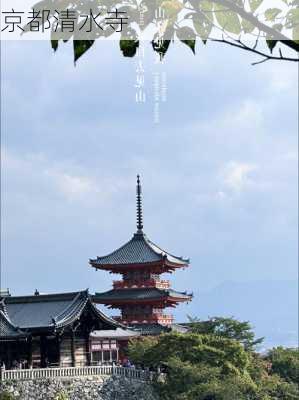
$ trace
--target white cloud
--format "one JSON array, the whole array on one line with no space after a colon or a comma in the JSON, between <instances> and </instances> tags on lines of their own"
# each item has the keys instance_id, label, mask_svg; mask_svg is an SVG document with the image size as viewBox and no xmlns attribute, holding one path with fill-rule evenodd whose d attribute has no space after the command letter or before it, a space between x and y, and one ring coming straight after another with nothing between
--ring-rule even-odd
<instances>
[{"instance_id":1,"label":"white cloud","mask_svg":"<svg viewBox=\"0 0 299 400\"><path fill-rule=\"evenodd\" d=\"M13 177L18 180L19 184L26 184L29 195L31 195L30 188L40 187L40 191L44 187L49 196L51 192L57 196L61 195L68 201L81 201L89 200L94 195L99 195L99 187L103 186L103 182L97 182L96 178L92 177L77 166L70 163L59 164L47 159L45 155L38 153L26 154L21 156L13 153L4 148L1 149L2 158L2 166L8 181ZM105 190L105 197L110 193ZM37 190L36 195L40 195Z\"/></svg>"},{"instance_id":2,"label":"white cloud","mask_svg":"<svg viewBox=\"0 0 299 400\"><path fill-rule=\"evenodd\" d=\"M258 168L257 165L253 164L244 163L233 161L231 161L227 164L226 164L222 172L222 178L225 185L229 188L236 192L240 192L247 186L252 182L253 182L250 173L254 171Z\"/></svg>"},{"instance_id":3,"label":"white cloud","mask_svg":"<svg viewBox=\"0 0 299 400\"><path fill-rule=\"evenodd\" d=\"M263 120L263 109L262 104L253 99L248 98L243 101L237 109L231 110L226 114L224 119L227 124L234 127L239 126L246 126L247 129L249 120L250 122L250 126L255 125L260 125Z\"/></svg>"},{"instance_id":4,"label":"white cloud","mask_svg":"<svg viewBox=\"0 0 299 400\"><path fill-rule=\"evenodd\" d=\"M82 176L78 176L72 175L63 171L55 170L45 170L44 174L48 177L53 180L58 190L62 193L69 199L71 200L75 198L80 197L94 193L98 192L96 183L89 178Z\"/></svg>"}]
</instances>

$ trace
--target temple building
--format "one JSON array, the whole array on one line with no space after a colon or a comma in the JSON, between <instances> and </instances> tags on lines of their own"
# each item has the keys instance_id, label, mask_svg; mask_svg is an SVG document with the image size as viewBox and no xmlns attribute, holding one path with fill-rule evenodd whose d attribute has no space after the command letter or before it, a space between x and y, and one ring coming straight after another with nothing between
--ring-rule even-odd
<instances>
[{"instance_id":1,"label":"temple building","mask_svg":"<svg viewBox=\"0 0 299 400\"><path fill-rule=\"evenodd\" d=\"M98 270L102 270L121 275L122 279L113 282L113 289L103 293L96 293L92 300L96 303L103 304L113 309L119 309L122 315L113 318L128 326L137 329L143 334L155 334L175 328L181 330L181 326L174 324L173 316L165 313L164 309L168 307L175 307L178 303L191 301L193 295L186 292L179 292L171 289L169 280L161 280L162 273L171 273L178 269L188 267L190 260L175 256L164 250L149 240L143 230L142 200L140 179L137 175L137 230L130 241L110 254L90 260L91 266Z\"/></svg>"},{"instance_id":2,"label":"temple building","mask_svg":"<svg viewBox=\"0 0 299 400\"><path fill-rule=\"evenodd\" d=\"M142 205L140 180L138 175L137 180L137 230L130 241L110 254L90 260L91 267L121 275L122 279L114 281L112 290L92 295L86 290L68 293L41 294L36 290L32 296L13 296L8 292L0 292L0 366L10 369L17 368L72 367L95 365L104 363L121 362L126 358L125 351L130 339L143 335L155 335L173 330L184 332L189 329L182 325L175 324L172 316L163 312L166 307L175 307L182 302L189 302L192 298L192 293L173 291L168 280L161 280L161 274L170 273L189 266L189 260L171 254L150 241L143 231ZM96 304L103 304L111 308L120 310L121 315L117 317L109 317L97 308Z\"/></svg>"},{"instance_id":3,"label":"temple building","mask_svg":"<svg viewBox=\"0 0 299 400\"><path fill-rule=\"evenodd\" d=\"M62 367L94 365L122 361L124 347L130 338L135 337L138 333L131 331L106 315L96 308L88 291L53 294L40 294L36 291L34 295L28 296L14 296L8 295L0 299L0 363L7 368L40 368L57 366Z\"/></svg>"}]
</instances>

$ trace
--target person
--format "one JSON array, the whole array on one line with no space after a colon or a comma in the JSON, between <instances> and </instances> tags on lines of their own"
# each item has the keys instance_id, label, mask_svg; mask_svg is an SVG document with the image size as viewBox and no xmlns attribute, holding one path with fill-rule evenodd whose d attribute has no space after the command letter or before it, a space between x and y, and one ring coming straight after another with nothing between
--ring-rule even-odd
<instances>
[{"instance_id":1,"label":"person","mask_svg":"<svg viewBox=\"0 0 299 400\"><path fill-rule=\"evenodd\" d=\"M124 360L123 367L130 368L131 367L131 363L129 359L128 358Z\"/></svg>"}]
</instances>

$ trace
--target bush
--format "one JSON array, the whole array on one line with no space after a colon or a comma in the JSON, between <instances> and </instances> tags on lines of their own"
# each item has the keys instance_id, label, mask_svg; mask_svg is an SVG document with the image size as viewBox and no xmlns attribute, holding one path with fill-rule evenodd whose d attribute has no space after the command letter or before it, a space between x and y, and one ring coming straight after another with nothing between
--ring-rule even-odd
<instances>
[{"instance_id":1,"label":"bush","mask_svg":"<svg viewBox=\"0 0 299 400\"><path fill-rule=\"evenodd\" d=\"M56 394L55 400L68 400L68 397L65 392L63 392L59 393L57 396Z\"/></svg>"},{"instance_id":2,"label":"bush","mask_svg":"<svg viewBox=\"0 0 299 400\"><path fill-rule=\"evenodd\" d=\"M271 364L271 372L278 375L283 379L290 383L299 383L299 350L290 348L277 347L271 350L268 355L267 359Z\"/></svg>"},{"instance_id":3,"label":"bush","mask_svg":"<svg viewBox=\"0 0 299 400\"><path fill-rule=\"evenodd\" d=\"M4 392L0 392L0 400L15 400L15 398L12 393L6 392L8 391L2 391Z\"/></svg>"}]
</instances>

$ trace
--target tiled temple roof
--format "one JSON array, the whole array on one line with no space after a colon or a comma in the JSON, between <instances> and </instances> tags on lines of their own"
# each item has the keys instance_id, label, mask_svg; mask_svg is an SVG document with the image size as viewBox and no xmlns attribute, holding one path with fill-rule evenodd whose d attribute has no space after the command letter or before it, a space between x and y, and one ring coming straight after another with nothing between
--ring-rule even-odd
<instances>
[{"instance_id":1,"label":"tiled temple roof","mask_svg":"<svg viewBox=\"0 0 299 400\"><path fill-rule=\"evenodd\" d=\"M3 340L13 340L21 338L26 338L26 333L22 331L10 321L9 317L7 314L6 308L3 301L1 301L0 304L0 339Z\"/></svg>"},{"instance_id":2,"label":"tiled temple roof","mask_svg":"<svg viewBox=\"0 0 299 400\"><path fill-rule=\"evenodd\" d=\"M109 304L110 301L128 301L136 300L134 301L143 300L155 300L166 299L170 297L183 301L190 300L192 297L192 295L185 292L179 292L171 289L145 288L135 288L133 289L113 289L109 291L102 293L95 293L93 300L97 303L104 303Z\"/></svg>"},{"instance_id":3,"label":"tiled temple roof","mask_svg":"<svg viewBox=\"0 0 299 400\"><path fill-rule=\"evenodd\" d=\"M134 234L133 238L121 247L106 256L99 257L90 260L90 264L95 267L108 266L112 266L134 264L139 264L160 262L164 260L172 264L179 266L184 266L188 264L190 260L178 257L171 254L162 249L147 238L147 236L142 232L138 232Z\"/></svg>"},{"instance_id":4,"label":"tiled temple roof","mask_svg":"<svg viewBox=\"0 0 299 400\"><path fill-rule=\"evenodd\" d=\"M79 318L88 305L91 311L102 321L112 327L118 327L118 323L104 314L93 305L89 294L86 290L77 292L53 294L26 296L10 296L3 299L7 312L7 314L14 325L18 326L22 329L35 329L39 328L54 329L62 328L72 324L75 320Z\"/></svg>"}]
</instances>

